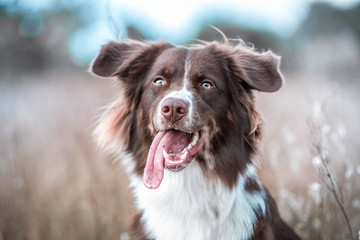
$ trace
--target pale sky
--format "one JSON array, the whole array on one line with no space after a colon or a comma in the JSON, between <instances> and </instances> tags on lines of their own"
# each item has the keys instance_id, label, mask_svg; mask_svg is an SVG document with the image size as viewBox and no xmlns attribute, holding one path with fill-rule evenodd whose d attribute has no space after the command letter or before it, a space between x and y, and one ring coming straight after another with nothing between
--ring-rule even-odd
<instances>
[{"instance_id":1,"label":"pale sky","mask_svg":"<svg viewBox=\"0 0 360 240\"><path fill-rule=\"evenodd\" d=\"M158 27L170 31L184 30L191 25L191 20L200 12L204 9L211 7L217 9L226 10L232 13L237 13L238 18L233 21L240 19L258 23L264 25L271 30L277 31L281 34L285 34L297 26L304 16L310 3L317 1L315 0L226 0L184 0L180 1L158 0L132 0L126 1L112 0L108 0L111 6L114 6L114 11L121 9L125 9L141 17L148 19ZM328 2L334 5L345 8L351 6L360 0L323 0L323 2Z\"/></svg>"},{"instance_id":2,"label":"pale sky","mask_svg":"<svg viewBox=\"0 0 360 240\"><path fill-rule=\"evenodd\" d=\"M83 62L95 55L101 45L111 40L119 40L126 37L126 25L133 25L149 38L166 40L176 44L181 44L193 39L201 29L215 23L214 18L236 25L248 27L254 29L263 29L282 36L290 36L305 17L310 4L320 0L183 0L179 1L163 0L65 0L61 1L51 0L19 0L21 4L27 8L32 9L41 8L45 9L54 8L54 2L62 4L71 4L84 6L84 16L88 18L88 25L84 28L80 29L69 38L68 45L69 51L77 61ZM360 0L321 0L342 8L347 8L360 1ZM119 36L114 36L114 30L109 27L109 16L113 17L117 29L123 35Z\"/></svg>"},{"instance_id":3,"label":"pale sky","mask_svg":"<svg viewBox=\"0 0 360 240\"><path fill-rule=\"evenodd\" d=\"M118 29L124 34L120 37L126 37L126 30L122 27L121 16L123 15L127 22L134 25L142 32L148 32L148 37L155 39L167 40L176 44L181 44L195 38L199 30L214 23L207 22L205 18L211 19L211 16L206 16L206 12L214 13L219 12L226 13L231 22L243 26L247 26L254 29L265 29L281 36L289 36L293 33L304 18L311 3L320 1L316 0L197 0L183 0L179 1L161 0L104 0L98 9L107 9L99 20L94 23L91 29L85 29L76 36L74 36L73 41L70 45L76 51L79 46L84 46L84 42L81 40L86 31L92 32L94 37L88 43L89 47L114 39L113 31L109 29L108 18L109 14L113 16L116 21ZM360 0L322 0L342 8L349 8Z\"/></svg>"}]
</instances>

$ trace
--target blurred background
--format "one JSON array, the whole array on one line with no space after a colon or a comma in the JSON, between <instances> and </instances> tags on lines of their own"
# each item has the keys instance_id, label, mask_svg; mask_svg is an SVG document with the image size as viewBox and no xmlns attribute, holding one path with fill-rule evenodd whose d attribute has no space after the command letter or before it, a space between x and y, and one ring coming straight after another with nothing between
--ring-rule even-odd
<instances>
[{"instance_id":1,"label":"blurred background","mask_svg":"<svg viewBox=\"0 0 360 240\"><path fill-rule=\"evenodd\" d=\"M97 148L90 134L100 110L116 96L117 88L109 81L95 78L87 72L88 65L103 44L109 41L130 38L142 40L166 40L176 44L187 44L199 39L208 41L221 40L221 35L210 26L216 26L230 38L242 39L260 51L271 49L282 57L282 70L286 79L285 87L275 94L257 93L258 106L265 120L265 137L262 145L260 178L276 199L283 218L305 239L359 239L360 223L360 94L360 2L356 0L310 0L244 1L226 0L172 1L158 0L106 1L84 0L0 0L0 235L0 240L17 239L132 239L127 228L134 210L127 177L117 162Z\"/></svg>"}]
</instances>

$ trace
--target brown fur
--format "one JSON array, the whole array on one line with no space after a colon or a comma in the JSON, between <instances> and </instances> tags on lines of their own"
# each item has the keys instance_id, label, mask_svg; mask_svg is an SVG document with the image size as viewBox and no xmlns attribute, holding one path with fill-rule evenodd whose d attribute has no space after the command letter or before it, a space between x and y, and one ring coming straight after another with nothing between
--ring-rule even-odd
<instances>
[{"instance_id":1,"label":"brown fur","mask_svg":"<svg viewBox=\"0 0 360 240\"><path fill-rule=\"evenodd\" d=\"M184 74L185 59L189 58L197 64L192 65L192 74L190 78L196 102L195 109L197 113L194 123L189 129L185 129L182 122L171 123L169 129L174 127L189 132L194 132L200 129L207 138L205 145L195 158L200 164L205 175L209 180L220 179L227 188L232 189L249 164L253 164L262 134L262 121L260 113L256 110L253 91L275 92L281 87L283 80L279 68L280 58L269 51L264 53L259 53L241 44L233 46L227 44L213 43L192 48L176 47L168 43L162 42L139 43L141 42L111 42L103 47L98 56L93 63L91 69L95 74L104 77L118 77L123 91L121 97L106 110L98 125L95 134L103 147L113 152L125 151L133 155L135 163L135 172L138 176L142 176L144 172L145 162L151 143L157 131L152 122L154 110L162 97L169 91L179 88L179 83ZM258 219L252 239L300 239L281 219L274 200L268 192L257 180L249 178L246 181L245 190L250 193L266 191L267 214L263 216L256 212ZM134 219L133 225L139 239L147 239L141 218L141 212ZM205 92L199 85L205 79L212 79L216 87ZM151 83L159 76L163 77L166 84L161 88L155 88Z\"/></svg>"}]
</instances>

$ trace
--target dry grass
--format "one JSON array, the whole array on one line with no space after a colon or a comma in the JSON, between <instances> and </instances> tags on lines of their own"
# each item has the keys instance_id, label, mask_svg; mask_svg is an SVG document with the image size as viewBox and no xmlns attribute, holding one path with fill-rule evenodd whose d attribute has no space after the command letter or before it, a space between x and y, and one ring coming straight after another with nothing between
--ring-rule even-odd
<instances>
[{"instance_id":1,"label":"dry grass","mask_svg":"<svg viewBox=\"0 0 360 240\"><path fill-rule=\"evenodd\" d=\"M70 76L55 77L49 76L44 79L25 79L22 83L10 84L4 84L1 88L1 125L3 130L0 139L1 152L0 179L0 239L119 239L120 233L125 232L128 225L130 212L132 211L131 197L127 189L126 177L116 163L106 161L104 156L97 150L91 139L92 124L99 106L103 104L103 100L109 91L102 87L102 83Z\"/></svg>"},{"instance_id":2,"label":"dry grass","mask_svg":"<svg viewBox=\"0 0 360 240\"><path fill-rule=\"evenodd\" d=\"M91 139L92 125L100 107L114 94L114 90L101 80L95 80L90 77L67 75L60 76L48 75L39 78L31 77L12 83L0 83L0 123L2 127L0 138L0 240L15 239L125 239L130 217L133 211L131 194L127 186L127 178L117 164L97 150ZM258 94L258 103L266 121L265 137L263 147L263 168L260 172L261 179L276 198L282 215L299 233L305 239L350 239L349 231L334 198L326 189L314 168L308 122L321 117L321 123L318 127L331 162L337 182L342 191L344 206L355 233L360 230L360 159L359 138L360 98L357 92L358 86L354 84L342 84L300 77L287 76L287 86L276 94Z\"/></svg>"},{"instance_id":3,"label":"dry grass","mask_svg":"<svg viewBox=\"0 0 360 240\"><path fill-rule=\"evenodd\" d=\"M276 198L283 217L294 226L304 239L352 239L345 220L332 193L328 191L317 170L318 164L315 159L313 137L319 137L315 134L321 134L324 150L328 156L331 156L333 173L332 177L337 178L337 183L343 194L343 204L355 232L360 231L360 189L356 186L360 179L360 159L359 138L360 128L358 124L360 119L358 87L357 83L326 81L322 79L315 79L309 76L289 76L286 87L277 94L259 94L259 104L266 119L265 140L263 147L263 168L261 175L263 181L270 189ZM314 128L310 128L309 124L314 121L319 123L316 127L316 133L313 132Z\"/></svg>"}]
</instances>

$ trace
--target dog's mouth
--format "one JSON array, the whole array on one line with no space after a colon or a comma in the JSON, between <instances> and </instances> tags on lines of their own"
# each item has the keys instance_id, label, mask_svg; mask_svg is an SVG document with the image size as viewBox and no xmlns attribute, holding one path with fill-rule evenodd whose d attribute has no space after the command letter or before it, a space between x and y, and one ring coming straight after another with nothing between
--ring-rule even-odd
<instances>
[{"instance_id":1,"label":"dog's mouth","mask_svg":"<svg viewBox=\"0 0 360 240\"><path fill-rule=\"evenodd\" d=\"M146 165L144 171L143 181L146 187L150 189L155 189L160 186L164 173L164 167L171 170L176 171L181 170L189 165L191 161L191 157L195 155L202 147L204 142L200 131L193 133L189 133L172 129L173 130L162 131L158 132L153 140L147 158Z\"/></svg>"}]
</instances>

